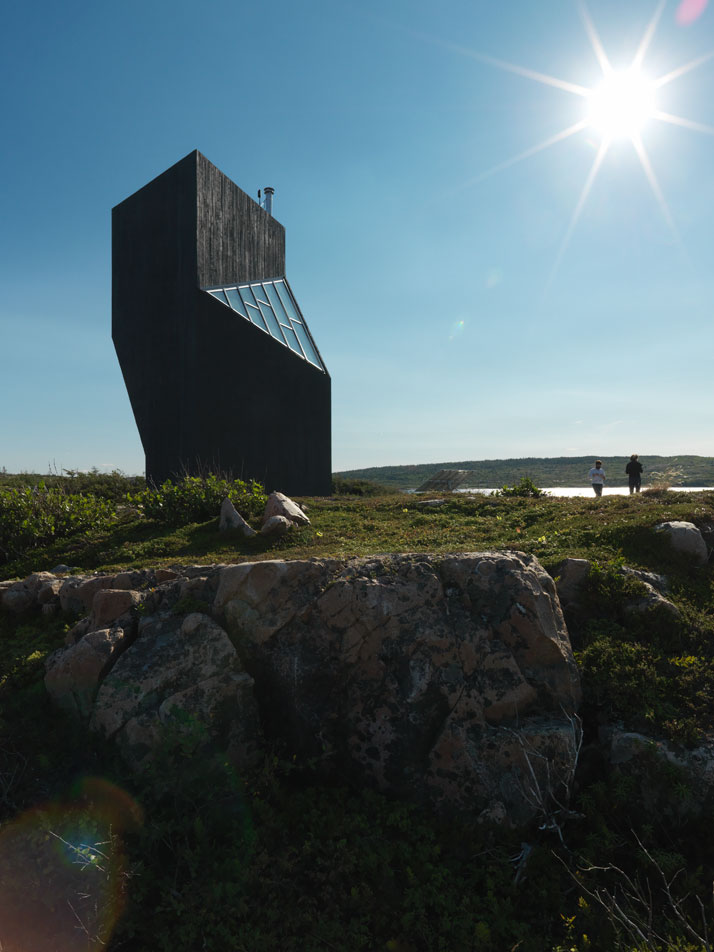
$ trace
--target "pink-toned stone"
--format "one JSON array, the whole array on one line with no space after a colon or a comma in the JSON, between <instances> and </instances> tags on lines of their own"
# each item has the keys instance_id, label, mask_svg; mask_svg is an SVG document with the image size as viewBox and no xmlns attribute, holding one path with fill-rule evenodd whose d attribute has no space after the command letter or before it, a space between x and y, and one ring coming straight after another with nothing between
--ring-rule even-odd
<instances>
[{"instance_id":1,"label":"pink-toned stone","mask_svg":"<svg viewBox=\"0 0 714 952\"><path fill-rule=\"evenodd\" d=\"M58 706L72 713L87 717L100 682L126 644L124 630L120 628L105 628L90 632L75 644L57 651L48 658L46 664L45 686L50 696Z\"/></svg>"},{"instance_id":2,"label":"pink-toned stone","mask_svg":"<svg viewBox=\"0 0 714 952\"><path fill-rule=\"evenodd\" d=\"M100 589L94 593L92 605L91 622L93 628L104 628L141 603L143 597L139 592L120 589Z\"/></svg>"},{"instance_id":3,"label":"pink-toned stone","mask_svg":"<svg viewBox=\"0 0 714 952\"><path fill-rule=\"evenodd\" d=\"M292 500L281 492L274 492L269 495L263 517L264 524L270 519L275 516L281 516L287 519L288 521L297 525L306 525L310 524L310 520L299 506Z\"/></svg>"},{"instance_id":4,"label":"pink-toned stone","mask_svg":"<svg viewBox=\"0 0 714 952\"><path fill-rule=\"evenodd\" d=\"M61 583L55 576L47 572L33 573L22 580L10 583L0 591L0 602L5 609L16 614L22 613L52 600L59 590Z\"/></svg>"},{"instance_id":5,"label":"pink-toned stone","mask_svg":"<svg viewBox=\"0 0 714 952\"><path fill-rule=\"evenodd\" d=\"M91 612L95 593L104 589L111 589L113 586L114 576L106 576L95 576L85 580L79 586L76 592L76 596L82 604L86 612Z\"/></svg>"},{"instance_id":6,"label":"pink-toned stone","mask_svg":"<svg viewBox=\"0 0 714 952\"><path fill-rule=\"evenodd\" d=\"M273 515L264 522L260 531L261 535L266 537L279 538L285 535L294 523L283 515Z\"/></svg>"},{"instance_id":7,"label":"pink-toned stone","mask_svg":"<svg viewBox=\"0 0 714 952\"><path fill-rule=\"evenodd\" d=\"M179 576L177 572L167 569L157 569L154 574L157 584L161 584L165 582L176 580Z\"/></svg>"},{"instance_id":8,"label":"pink-toned stone","mask_svg":"<svg viewBox=\"0 0 714 952\"><path fill-rule=\"evenodd\" d=\"M501 801L519 822L534 814L521 786L530 756L538 782L569 782L577 753L572 717L580 701L579 677L553 582L534 557L512 551L448 556L385 556L342 563L332 560L303 564L302 571L280 562L247 564L221 569L215 606L258 669L269 672L270 696L279 696L289 743L306 753L331 752L336 760L382 789L427 800L443 808L485 809L490 802Z\"/></svg>"}]
</instances>

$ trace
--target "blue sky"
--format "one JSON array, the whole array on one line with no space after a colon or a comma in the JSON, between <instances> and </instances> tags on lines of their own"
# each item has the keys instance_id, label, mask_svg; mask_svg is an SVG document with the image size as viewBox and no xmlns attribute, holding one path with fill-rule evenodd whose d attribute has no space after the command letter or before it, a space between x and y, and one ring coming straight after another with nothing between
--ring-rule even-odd
<instances>
[{"instance_id":1,"label":"blue sky","mask_svg":"<svg viewBox=\"0 0 714 952\"><path fill-rule=\"evenodd\" d=\"M706 60L656 90L657 109L690 121L690 126L649 119L640 135L651 179L629 138L611 143L575 222L574 215L604 135L590 126L512 165L507 162L583 120L587 98L493 64L494 59L591 89L603 75L586 27L587 14L613 67L628 66L659 6L655 0L589 0L586 17L575 0L439 0L277 0L260 4L155 0L28 2L6 10L0 42L3 147L0 151L0 466L11 472L55 468L143 470L143 453L111 341L111 208L196 147L250 195L269 183L276 188L274 213L287 229L287 274L333 379L333 468L526 456L713 453L714 405L710 397L713 271L714 151L714 127L714 59ZM714 7L701 0L666 2L642 64L651 77L664 76L714 50Z\"/></svg>"}]
</instances>

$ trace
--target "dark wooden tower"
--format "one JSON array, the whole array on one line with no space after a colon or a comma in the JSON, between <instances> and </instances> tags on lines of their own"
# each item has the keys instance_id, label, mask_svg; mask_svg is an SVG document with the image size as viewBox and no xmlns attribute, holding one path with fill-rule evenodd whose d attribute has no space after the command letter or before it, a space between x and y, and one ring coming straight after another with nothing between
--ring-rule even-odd
<instances>
[{"instance_id":1,"label":"dark wooden tower","mask_svg":"<svg viewBox=\"0 0 714 952\"><path fill-rule=\"evenodd\" d=\"M112 335L146 456L146 478L156 483L188 473L222 472L263 482L267 489L298 495L323 495L331 492L331 380L285 278L285 232L284 227L196 150L112 210Z\"/></svg>"}]
</instances>

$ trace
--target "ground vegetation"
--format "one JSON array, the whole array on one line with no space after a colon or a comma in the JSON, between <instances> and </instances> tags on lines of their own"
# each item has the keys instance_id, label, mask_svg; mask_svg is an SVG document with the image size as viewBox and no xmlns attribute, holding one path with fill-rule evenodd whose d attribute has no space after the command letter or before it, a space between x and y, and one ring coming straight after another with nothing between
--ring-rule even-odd
<instances>
[{"instance_id":1,"label":"ground vegetation","mask_svg":"<svg viewBox=\"0 0 714 952\"><path fill-rule=\"evenodd\" d=\"M18 883L20 834L57 848L43 868L45 905L33 910L41 948L41 927L60 907L67 911L83 950L338 950L525 952L693 952L711 948L714 805L691 788L691 780L652 750L635 774L610 767L598 741L613 724L662 739L685 751L714 733L714 591L711 563L695 568L654 527L667 519L694 522L712 543L714 493L677 494L663 489L631 497L557 498L534 493L521 472L500 495L408 496L344 483L333 497L301 499L312 523L276 541L218 532L216 499L225 492L257 529L265 497L260 486L208 480L167 485L155 496L116 473L111 493L19 482L0 489L0 578L15 578L63 564L82 571L276 558L347 557L389 551L434 552L515 549L535 554L556 579L565 558L588 558L591 567L579 606L565 614L583 682L581 757L568 810L517 832L462 816L436 818L414 806L322 775L319 762L300 762L289 749L272 748L255 768L238 775L216 751L199 757L186 735L166 745L147 776L131 776L111 751L51 708L42 683L44 658L62 643L73 617L0 614L0 865L0 876ZM628 608L643 584L623 568L666 575L676 615L659 607L633 614ZM0 902L0 942L14 950L7 903ZM113 916L98 914L109 902Z\"/></svg>"}]
</instances>

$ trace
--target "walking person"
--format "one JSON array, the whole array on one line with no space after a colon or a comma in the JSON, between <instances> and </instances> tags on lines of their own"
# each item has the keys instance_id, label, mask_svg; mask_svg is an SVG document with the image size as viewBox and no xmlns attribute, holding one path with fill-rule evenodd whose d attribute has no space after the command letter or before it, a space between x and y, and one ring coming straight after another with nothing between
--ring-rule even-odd
<instances>
[{"instance_id":1,"label":"walking person","mask_svg":"<svg viewBox=\"0 0 714 952\"><path fill-rule=\"evenodd\" d=\"M593 468L590 469L589 474L595 494L599 498L602 494L603 486L605 482L605 473L602 467L602 460L596 460Z\"/></svg>"},{"instance_id":2,"label":"walking person","mask_svg":"<svg viewBox=\"0 0 714 952\"><path fill-rule=\"evenodd\" d=\"M631 494L640 492L641 484L641 475L643 471L643 467L638 458L638 454L632 454L630 460L626 466L625 471L628 476L629 492Z\"/></svg>"}]
</instances>

